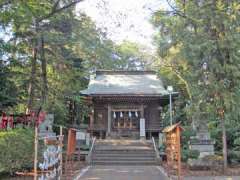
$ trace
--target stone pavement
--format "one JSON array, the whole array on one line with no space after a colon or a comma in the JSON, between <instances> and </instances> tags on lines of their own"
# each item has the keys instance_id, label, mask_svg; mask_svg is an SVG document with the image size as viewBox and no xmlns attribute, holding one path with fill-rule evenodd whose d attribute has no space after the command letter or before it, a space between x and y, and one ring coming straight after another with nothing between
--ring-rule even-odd
<instances>
[{"instance_id":1,"label":"stone pavement","mask_svg":"<svg viewBox=\"0 0 240 180\"><path fill-rule=\"evenodd\" d=\"M159 166L92 166L79 176L74 180L168 180L164 173Z\"/></svg>"},{"instance_id":2,"label":"stone pavement","mask_svg":"<svg viewBox=\"0 0 240 180\"><path fill-rule=\"evenodd\" d=\"M184 180L240 180L240 177L238 176L232 176L234 177L228 176L214 176L216 177L212 176L207 176L203 177L184 177Z\"/></svg>"}]
</instances>

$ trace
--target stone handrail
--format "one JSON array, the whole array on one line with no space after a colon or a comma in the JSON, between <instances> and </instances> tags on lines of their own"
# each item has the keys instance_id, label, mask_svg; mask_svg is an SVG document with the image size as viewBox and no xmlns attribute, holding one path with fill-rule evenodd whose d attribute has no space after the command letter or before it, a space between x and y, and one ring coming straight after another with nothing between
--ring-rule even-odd
<instances>
[{"instance_id":1,"label":"stone handrail","mask_svg":"<svg viewBox=\"0 0 240 180\"><path fill-rule=\"evenodd\" d=\"M87 158L87 162L90 163L92 158L92 152L95 144L96 138L97 137L93 137L91 147L88 154Z\"/></svg>"},{"instance_id":2,"label":"stone handrail","mask_svg":"<svg viewBox=\"0 0 240 180\"><path fill-rule=\"evenodd\" d=\"M152 142L154 147L155 155L158 161L160 158L160 157L158 149L157 149L154 137L152 137Z\"/></svg>"}]
</instances>

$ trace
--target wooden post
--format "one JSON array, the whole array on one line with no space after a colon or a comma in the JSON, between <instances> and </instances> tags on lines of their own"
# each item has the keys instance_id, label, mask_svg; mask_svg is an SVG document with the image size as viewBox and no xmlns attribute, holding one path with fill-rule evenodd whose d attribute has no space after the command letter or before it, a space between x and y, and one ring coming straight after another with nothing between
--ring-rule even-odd
<instances>
[{"instance_id":1,"label":"wooden post","mask_svg":"<svg viewBox=\"0 0 240 180\"><path fill-rule=\"evenodd\" d=\"M92 112L91 111L89 115L90 121L90 125L89 123L90 127L90 135L93 136L94 120L94 109L93 107Z\"/></svg>"},{"instance_id":2,"label":"wooden post","mask_svg":"<svg viewBox=\"0 0 240 180\"><path fill-rule=\"evenodd\" d=\"M180 140L180 128L178 125L176 130L177 132L176 133L177 137L176 135L177 140L176 138L177 142L177 152L178 166L178 180L181 180L181 150L180 143L181 145Z\"/></svg>"},{"instance_id":3,"label":"wooden post","mask_svg":"<svg viewBox=\"0 0 240 180\"><path fill-rule=\"evenodd\" d=\"M94 122L93 121L94 119L92 111L89 115L90 121L90 128L92 131L93 125Z\"/></svg>"},{"instance_id":4,"label":"wooden post","mask_svg":"<svg viewBox=\"0 0 240 180\"><path fill-rule=\"evenodd\" d=\"M107 136L110 136L111 130L111 113L112 109L111 111L112 107L111 109L111 104L108 104L108 119L107 117L108 121L108 125L107 128L108 126L107 131Z\"/></svg>"},{"instance_id":5,"label":"wooden post","mask_svg":"<svg viewBox=\"0 0 240 180\"><path fill-rule=\"evenodd\" d=\"M132 118L130 118L130 129L132 129Z\"/></svg>"},{"instance_id":6,"label":"wooden post","mask_svg":"<svg viewBox=\"0 0 240 180\"><path fill-rule=\"evenodd\" d=\"M35 124L35 130L34 145L34 180L37 180L37 167L38 159L37 161L38 157L37 158L38 154L38 128Z\"/></svg>"},{"instance_id":7,"label":"wooden post","mask_svg":"<svg viewBox=\"0 0 240 180\"><path fill-rule=\"evenodd\" d=\"M144 106L143 103L140 107L140 118L144 118Z\"/></svg>"}]
</instances>

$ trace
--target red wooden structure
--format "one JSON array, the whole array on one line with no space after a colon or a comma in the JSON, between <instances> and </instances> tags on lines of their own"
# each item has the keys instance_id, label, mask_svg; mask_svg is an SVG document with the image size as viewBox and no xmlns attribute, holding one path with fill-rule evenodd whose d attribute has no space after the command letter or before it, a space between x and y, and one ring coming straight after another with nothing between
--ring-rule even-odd
<instances>
[{"instance_id":1,"label":"red wooden structure","mask_svg":"<svg viewBox=\"0 0 240 180\"><path fill-rule=\"evenodd\" d=\"M42 111L38 112L33 111L28 114L22 114L16 115L12 114L8 115L4 112L3 112L1 117L0 120L0 129L7 129L8 127L13 128L17 127L16 126L16 125L21 124L24 126L34 126L36 124L37 126L44 121L46 114L46 113Z\"/></svg>"},{"instance_id":2,"label":"red wooden structure","mask_svg":"<svg viewBox=\"0 0 240 180\"><path fill-rule=\"evenodd\" d=\"M74 154L76 146L76 130L71 128L68 130L68 140L67 151L67 155L70 156Z\"/></svg>"}]
</instances>

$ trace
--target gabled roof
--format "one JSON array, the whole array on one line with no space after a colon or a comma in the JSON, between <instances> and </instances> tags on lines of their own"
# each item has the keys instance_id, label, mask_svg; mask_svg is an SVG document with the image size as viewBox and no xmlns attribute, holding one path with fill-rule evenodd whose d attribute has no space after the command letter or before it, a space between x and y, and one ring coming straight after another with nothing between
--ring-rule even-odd
<instances>
[{"instance_id":1,"label":"gabled roof","mask_svg":"<svg viewBox=\"0 0 240 180\"><path fill-rule=\"evenodd\" d=\"M180 124L182 123L180 122L177 123L170 126L165 127L162 132L164 133L168 133L172 131L179 126L181 131L185 130L183 129L185 128L182 128Z\"/></svg>"},{"instance_id":2,"label":"gabled roof","mask_svg":"<svg viewBox=\"0 0 240 180\"><path fill-rule=\"evenodd\" d=\"M145 96L161 96L166 95L169 93L168 92L164 87L162 82L153 71L97 71L95 77L90 78L90 81L87 89L81 91L81 94L88 95L124 95Z\"/></svg>"}]
</instances>

